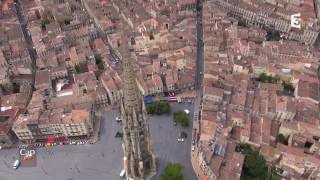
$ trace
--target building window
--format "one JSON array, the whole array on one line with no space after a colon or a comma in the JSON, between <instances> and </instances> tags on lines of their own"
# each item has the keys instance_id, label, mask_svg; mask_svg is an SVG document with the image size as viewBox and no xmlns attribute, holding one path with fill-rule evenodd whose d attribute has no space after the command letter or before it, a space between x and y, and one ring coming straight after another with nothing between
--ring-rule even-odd
<instances>
[{"instance_id":1,"label":"building window","mask_svg":"<svg viewBox=\"0 0 320 180\"><path fill-rule=\"evenodd\" d=\"M136 43L134 37L132 37L131 40L131 45L135 45Z\"/></svg>"}]
</instances>

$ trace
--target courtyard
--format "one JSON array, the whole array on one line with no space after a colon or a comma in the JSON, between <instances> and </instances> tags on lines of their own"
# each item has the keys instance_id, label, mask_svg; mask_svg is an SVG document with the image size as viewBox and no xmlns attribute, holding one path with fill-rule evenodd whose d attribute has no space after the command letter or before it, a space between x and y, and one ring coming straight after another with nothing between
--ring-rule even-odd
<instances>
[{"instance_id":1,"label":"courtyard","mask_svg":"<svg viewBox=\"0 0 320 180\"><path fill-rule=\"evenodd\" d=\"M123 168L121 138L115 138L115 134L121 130L121 125L115 120L118 115L118 111L111 111L103 113L100 131L100 139L96 144L74 145L67 145L39 148L37 150L37 163L35 167L21 167L16 170L12 169L12 164L18 157L18 149L6 149L0 150L0 180L12 180L20 178L34 180L115 180L120 179L119 174ZM184 166L184 174L187 180L193 180L197 179L192 168L190 160L191 140L191 135L192 127L184 128L173 125L173 116L171 115L154 116L150 117L149 125L150 127L152 148L157 158L157 165L158 173L153 179L160 179L160 174L168 162L178 162ZM179 110L189 109L193 115L193 106L189 104L171 104L171 109L172 113ZM188 136L184 142L176 142L181 131L187 132Z\"/></svg>"}]
</instances>

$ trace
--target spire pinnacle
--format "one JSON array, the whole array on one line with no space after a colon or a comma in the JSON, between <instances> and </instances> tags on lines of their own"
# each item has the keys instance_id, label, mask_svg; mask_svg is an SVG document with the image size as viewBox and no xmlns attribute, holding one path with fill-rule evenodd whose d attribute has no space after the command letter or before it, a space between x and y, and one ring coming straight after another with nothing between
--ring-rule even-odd
<instances>
[{"instance_id":1,"label":"spire pinnacle","mask_svg":"<svg viewBox=\"0 0 320 180\"><path fill-rule=\"evenodd\" d=\"M129 40L128 34L130 34L130 30L123 24L126 22L122 22L124 23L121 23L121 29L122 31L121 36L121 40L119 49L122 57L123 69L124 77L123 75L124 81L124 97L125 109L130 111L134 108L140 108L139 98L139 94L136 82L135 72L134 71L132 65L130 61L131 58L130 53L130 48L128 42L128 38Z\"/></svg>"},{"instance_id":2,"label":"spire pinnacle","mask_svg":"<svg viewBox=\"0 0 320 180\"><path fill-rule=\"evenodd\" d=\"M128 27L128 30L122 23L122 27L121 40L119 50L121 54L122 58L123 70L123 77L124 85L123 96L121 102L121 117L123 121L122 126L123 132L124 150L124 154L125 158L124 165L126 172L128 178L138 180L148 180L155 174L156 170L155 158L153 154L150 149L150 138L149 129L146 118L145 113L145 109L143 99L139 92L136 80L135 73L132 66L132 59L130 49L128 42L131 31Z\"/></svg>"}]
</instances>

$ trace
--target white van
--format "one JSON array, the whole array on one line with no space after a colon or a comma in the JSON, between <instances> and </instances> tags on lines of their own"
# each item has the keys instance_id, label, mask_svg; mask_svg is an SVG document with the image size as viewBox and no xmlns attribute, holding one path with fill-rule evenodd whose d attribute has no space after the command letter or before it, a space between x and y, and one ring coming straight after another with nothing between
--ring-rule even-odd
<instances>
[{"instance_id":1,"label":"white van","mask_svg":"<svg viewBox=\"0 0 320 180\"><path fill-rule=\"evenodd\" d=\"M120 173L120 177L123 178L124 178L125 174L125 169L123 169Z\"/></svg>"},{"instance_id":2,"label":"white van","mask_svg":"<svg viewBox=\"0 0 320 180\"><path fill-rule=\"evenodd\" d=\"M13 164L13 168L16 169L19 167L20 163L21 162L17 159L18 160L15 160Z\"/></svg>"},{"instance_id":3,"label":"white van","mask_svg":"<svg viewBox=\"0 0 320 180\"><path fill-rule=\"evenodd\" d=\"M119 122L121 122L121 118L120 117L116 117L116 121Z\"/></svg>"}]
</instances>

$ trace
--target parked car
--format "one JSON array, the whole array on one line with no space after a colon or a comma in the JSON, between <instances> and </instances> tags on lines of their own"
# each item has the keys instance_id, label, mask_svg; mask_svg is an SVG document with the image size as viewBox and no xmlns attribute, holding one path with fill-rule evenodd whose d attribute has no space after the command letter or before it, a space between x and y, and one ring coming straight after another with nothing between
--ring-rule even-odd
<instances>
[{"instance_id":1,"label":"parked car","mask_svg":"<svg viewBox=\"0 0 320 180\"><path fill-rule=\"evenodd\" d=\"M195 145L195 140L192 140L192 145Z\"/></svg>"},{"instance_id":2,"label":"parked car","mask_svg":"<svg viewBox=\"0 0 320 180\"><path fill-rule=\"evenodd\" d=\"M119 122L121 122L121 118L117 117L116 116L116 121Z\"/></svg>"},{"instance_id":3,"label":"parked car","mask_svg":"<svg viewBox=\"0 0 320 180\"><path fill-rule=\"evenodd\" d=\"M179 138L183 138L183 139L187 138L187 133L183 131L181 132L180 133Z\"/></svg>"},{"instance_id":4,"label":"parked car","mask_svg":"<svg viewBox=\"0 0 320 180\"><path fill-rule=\"evenodd\" d=\"M16 169L19 167L20 163L21 162L17 159L18 160L15 160L13 164L13 168Z\"/></svg>"},{"instance_id":5,"label":"parked car","mask_svg":"<svg viewBox=\"0 0 320 180\"><path fill-rule=\"evenodd\" d=\"M115 135L116 138L122 138L123 137L123 133L122 133L118 131Z\"/></svg>"},{"instance_id":6,"label":"parked car","mask_svg":"<svg viewBox=\"0 0 320 180\"><path fill-rule=\"evenodd\" d=\"M123 178L125 177L125 169L123 169L120 173L120 177Z\"/></svg>"},{"instance_id":7,"label":"parked car","mask_svg":"<svg viewBox=\"0 0 320 180\"><path fill-rule=\"evenodd\" d=\"M77 143L73 141L70 142L71 145L75 145Z\"/></svg>"},{"instance_id":8,"label":"parked car","mask_svg":"<svg viewBox=\"0 0 320 180\"><path fill-rule=\"evenodd\" d=\"M193 145L191 149L193 152L195 150L195 146Z\"/></svg>"}]
</instances>

